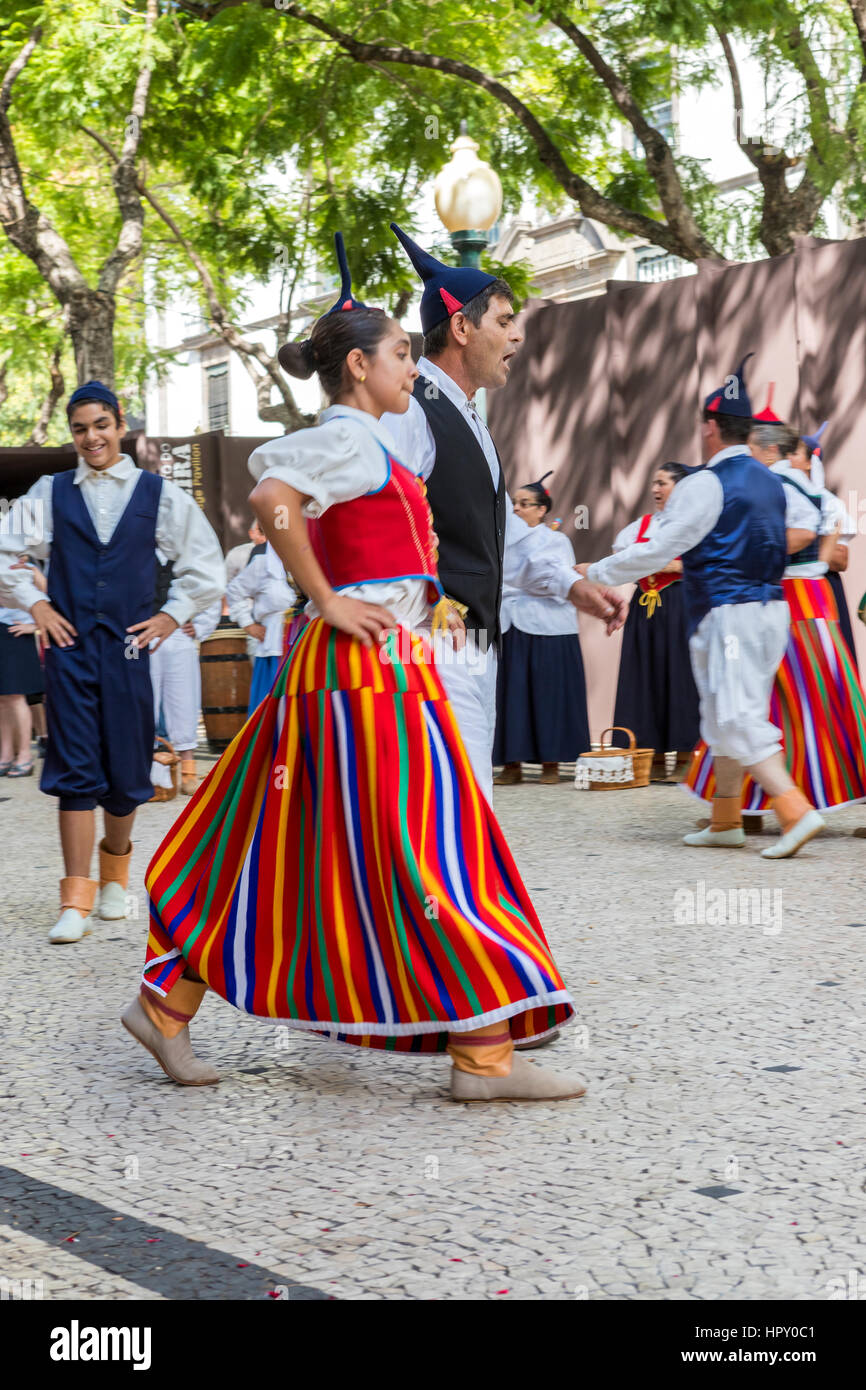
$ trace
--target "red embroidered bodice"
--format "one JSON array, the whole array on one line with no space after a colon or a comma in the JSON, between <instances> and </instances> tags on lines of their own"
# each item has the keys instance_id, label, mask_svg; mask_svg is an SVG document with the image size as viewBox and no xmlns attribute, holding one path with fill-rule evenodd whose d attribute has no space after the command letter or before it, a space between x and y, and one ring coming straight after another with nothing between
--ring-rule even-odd
<instances>
[{"instance_id":1,"label":"red embroidered bodice","mask_svg":"<svg viewBox=\"0 0 866 1390\"><path fill-rule=\"evenodd\" d=\"M431 513L424 483L390 455L386 455L389 469L387 481L381 488L353 500L334 504L319 517L307 523L314 553L328 581L335 590L366 583L412 578L428 581L428 599L434 604L442 593L438 580Z\"/></svg>"}]
</instances>

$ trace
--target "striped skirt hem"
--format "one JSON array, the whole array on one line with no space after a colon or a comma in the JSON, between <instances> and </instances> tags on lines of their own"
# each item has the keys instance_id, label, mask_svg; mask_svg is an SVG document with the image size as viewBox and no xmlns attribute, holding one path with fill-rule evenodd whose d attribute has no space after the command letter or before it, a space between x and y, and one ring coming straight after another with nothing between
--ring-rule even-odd
<instances>
[{"instance_id":1,"label":"striped skirt hem","mask_svg":"<svg viewBox=\"0 0 866 1390\"><path fill-rule=\"evenodd\" d=\"M189 962L214 991L244 1013L354 1044L397 1051L443 1051L449 1036L508 1018L515 1041L544 1037L572 1017L574 1007L498 824L477 783L428 646L412 633L407 657L364 645L316 619L301 632L270 691L195 794L157 852L146 874L152 916L143 983L167 994Z\"/></svg>"},{"instance_id":2,"label":"striped skirt hem","mask_svg":"<svg viewBox=\"0 0 866 1390\"><path fill-rule=\"evenodd\" d=\"M795 783L819 810L829 812L866 802L866 700L838 619L834 595L826 579L793 579L782 581L791 616L788 644L776 676L770 700L769 719L781 732L786 766ZM711 800L716 790L711 750L701 740L696 749L683 787L705 802ZM759 814L768 809L771 802L759 785L749 776L744 777L742 804L745 813Z\"/></svg>"}]
</instances>

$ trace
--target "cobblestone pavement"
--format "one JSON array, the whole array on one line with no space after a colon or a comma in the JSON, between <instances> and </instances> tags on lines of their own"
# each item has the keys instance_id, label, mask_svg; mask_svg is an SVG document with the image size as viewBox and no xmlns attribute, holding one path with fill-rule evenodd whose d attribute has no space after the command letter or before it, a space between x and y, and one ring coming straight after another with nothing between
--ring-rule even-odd
<instances>
[{"instance_id":1,"label":"cobblestone pavement","mask_svg":"<svg viewBox=\"0 0 866 1390\"><path fill-rule=\"evenodd\" d=\"M48 947L60 869L52 804L33 781L0 782L5 1039L0 1099L0 1296L65 1298L823 1299L866 1284L863 1231L864 900L864 842L850 832L866 822L866 806L836 814L827 832L791 861L761 861L757 837L731 853L685 849L679 842L700 812L675 786L599 793L528 784L496 790L496 808L579 1010L578 1026L538 1057L556 1069L578 1068L591 1083L583 1101L544 1105L455 1106L448 1098L446 1060L366 1056L242 1016L212 997L194 1025L197 1049L222 1069L219 1088L183 1089L171 1084L119 1026L118 1014L137 986L147 921L142 876L149 856L181 807L178 802L143 807L136 826L133 915L126 924L101 923L78 946Z\"/></svg>"}]
</instances>

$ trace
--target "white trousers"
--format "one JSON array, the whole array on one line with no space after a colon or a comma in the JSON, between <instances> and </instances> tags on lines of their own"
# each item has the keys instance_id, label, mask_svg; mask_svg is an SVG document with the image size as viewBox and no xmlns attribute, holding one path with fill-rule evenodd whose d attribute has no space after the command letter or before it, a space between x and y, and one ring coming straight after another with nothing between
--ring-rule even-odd
<instances>
[{"instance_id":1,"label":"white trousers","mask_svg":"<svg viewBox=\"0 0 866 1390\"><path fill-rule=\"evenodd\" d=\"M469 633L465 646L455 653L444 644L440 647L437 668L450 702L476 778L488 802L492 806L493 790L493 775L492 760L496 718L496 686L498 661L496 649L492 646L484 654Z\"/></svg>"},{"instance_id":2,"label":"white trousers","mask_svg":"<svg viewBox=\"0 0 866 1390\"><path fill-rule=\"evenodd\" d=\"M732 758L746 768L782 751L781 732L767 718L774 679L786 648L790 616L787 601L777 600L767 603L751 602L714 608L705 617L689 641L692 668L700 699L700 733L714 755Z\"/></svg>"},{"instance_id":3,"label":"white trousers","mask_svg":"<svg viewBox=\"0 0 866 1390\"><path fill-rule=\"evenodd\" d=\"M198 739L198 725L201 703L201 681L198 654L193 639L178 629L150 656L150 669L154 695L155 714L158 721L161 708L169 740L176 749L195 749Z\"/></svg>"}]
</instances>

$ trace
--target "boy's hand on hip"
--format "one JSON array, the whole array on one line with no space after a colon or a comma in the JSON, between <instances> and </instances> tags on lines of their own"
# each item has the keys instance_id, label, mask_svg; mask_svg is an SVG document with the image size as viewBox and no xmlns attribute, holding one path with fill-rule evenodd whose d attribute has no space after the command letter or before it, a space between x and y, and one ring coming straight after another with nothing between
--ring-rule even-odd
<instances>
[{"instance_id":1,"label":"boy's hand on hip","mask_svg":"<svg viewBox=\"0 0 866 1390\"><path fill-rule=\"evenodd\" d=\"M134 645L139 649L148 648L153 643L151 650L155 651L178 626L177 621L164 611L160 611L151 618L127 628L127 632L136 634Z\"/></svg>"},{"instance_id":2,"label":"boy's hand on hip","mask_svg":"<svg viewBox=\"0 0 866 1390\"><path fill-rule=\"evenodd\" d=\"M62 648L73 645L77 632L74 626L56 610L48 600L39 600L32 605L30 611L35 623L45 640L45 645L55 645Z\"/></svg>"}]
</instances>

